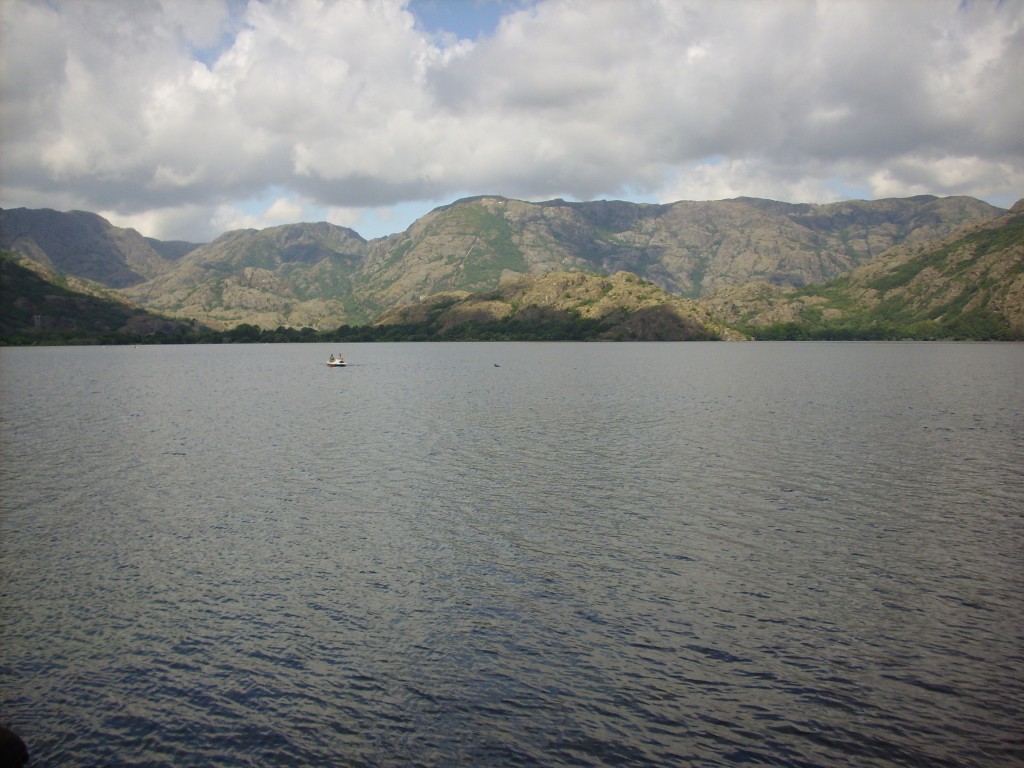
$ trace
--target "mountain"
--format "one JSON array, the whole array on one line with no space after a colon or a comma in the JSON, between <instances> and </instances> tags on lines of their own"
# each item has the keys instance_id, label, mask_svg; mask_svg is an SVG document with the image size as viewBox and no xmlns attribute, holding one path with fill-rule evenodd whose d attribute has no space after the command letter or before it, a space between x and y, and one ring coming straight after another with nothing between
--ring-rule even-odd
<instances>
[{"instance_id":1,"label":"mountain","mask_svg":"<svg viewBox=\"0 0 1024 768\"><path fill-rule=\"evenodd\" d=\"M175 261L196 246L188 243L165 243L144 237L134 230L115 227L97 214L80 211L63 213L47 209L36 210L22 209L0 210L0 247L29 258L67 274L92 280L108 287L123 288L143 282L171 269Z\"/></svg>"},{"instance_id":2,"label":"mountain","mask_svg":"<svg viewBox=\"0 0 1024 768\"><path fill-rule=\"evenodd\" d=\"M797 289L785 289L762 282L720 289L702 300L702 306L721 322L746 329L756 337L780 336L797 338L890 337L931 338L1024 338L1024 199L1003 216L985 223L966 226L946 237L926 243L899 245L860 267L825 284Z\"/></svg>"},{"instance_id":3,"label":"mountain","mask_svg":"<svg viewBox=\"0 0 1024 768\"><path fill-rule=\"evenodd\" d=\"M900 200L854 201L826 205L792 204L748 198L710 202L679 202L660 206L611 201L530 203L497 197L468 198L434 210L413 224L405 233L374 244L359 284L384 307L442 290L479 290L491 287L508 271L534 274L580 268L610 274L622 270L634 272L675 294L696 298L719 286L762 280L788 287L823 282L862 263L900 242L921 242L947 234L961 225L994 217L1003 211L973 198L940 198L924 196Z\"/></svg>"},{"instance_id":4,"label":"mountain","mask_svg":"<svg viewBox=\"0 0 1024 768\"><path fill-rule=\"evenodd\" d=\"M366 319L353 295L351 281L362 265L368 250L368 242L351 229L322 223L277 226L262 230L248 229L226 233L212 243L195 248L180 259L174 268L145 282L126 288L123 293L141 304L162 313L180 317L197 318L215 327L224 328L246 323L268 328L281 326L334 328L351 318Z\"/></svg>"},{"instance_id":5,"label":"mountain","mask_svg":"<svg viewBox=\"0 0 1024 768\"><path fill-rule=\"evenodd\" d=\"M3 342L30 343L42 341L52 343L85 337L110 339L160 334L165 336L182 335L197 330L193 324L157 316L127 302L114 291L80 278L65 278L46 266L19 259L14 253L0 251L0 338Z\"/></svg>"},{"instance_id":6,"label":"mountain","mask_svg":"<svg viewBox=\"0 0 1024 768\"><path fill-rule=\"evenodd\" d=\"M1005 212L971 197L924 197L818 205L785 203L750 198L651 205L617 201L532 203L491 196L467 198L431 211L399 234L367 242L351 229L320 223L231 232L204 246L158 246L130 230L118 230L93 214L13 211L0 212L0 242L23 255L116 288L141 305L158 312L225 328L244 323L270 329L281 326L325 328L368 323L390 310L445 291L493 291L508 277L580 270L608 274L626 270L680 297L697 298L721 288L756 281L786 287L820 284L865 263L895 245L923 243L948 234L965 224L987 221Z\"/></svg>"},{"instance_id":7,"label":"mountain","mask_svg":"<svg viewBox=\"0 0 1024 768\"><path fill-rule=\"evenodd\" d=\"M616 340L698 340L741 339L741 335L713 319L696 301L676 297L634 274L622 272L609 276L574 271L507 277L496 290L481 293L453 292L426 297L415 304L397 308L385 313L374 326L411 326L427 338L590 338Z\"/></svg>"}]
</instances>

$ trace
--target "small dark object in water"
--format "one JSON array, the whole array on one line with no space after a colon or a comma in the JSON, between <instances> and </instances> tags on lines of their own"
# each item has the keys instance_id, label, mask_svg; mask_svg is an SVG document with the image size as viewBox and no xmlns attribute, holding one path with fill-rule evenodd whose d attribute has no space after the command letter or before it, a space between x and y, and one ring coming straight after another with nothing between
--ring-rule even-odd
<instances>
[{"instance_id":1,"label":"small dark object in water","mask_svg":"<svg viewBox=\"0 0 1024 768\"><path fill-rule=\"evenodd\" d=\"M494 367L500 367L500 365L496 363L493 363Z\"/></svg>"},{"instance_id":2,"label":"small dark object in water","mask_svg":"<svg viewBox=\"0 0 1024 768\"><path fill-rule=\"evenodd\" d=\"M17 734L5 727L0 726L0 768L20 768L28 763L29 757L28 750L24 742Z\"/></svg>"}]
</instances>

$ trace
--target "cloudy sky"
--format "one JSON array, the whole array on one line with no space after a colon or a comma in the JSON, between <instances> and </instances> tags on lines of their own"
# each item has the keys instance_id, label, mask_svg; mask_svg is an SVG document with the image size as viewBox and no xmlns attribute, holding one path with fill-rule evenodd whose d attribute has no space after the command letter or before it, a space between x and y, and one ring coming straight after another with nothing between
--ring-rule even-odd
<instances>
[{"instance_id":1,"label":"cloudy sky","mask_svg":"<svg viewBox=\"0 0 1024 768\"><path fill-rule=\"evenodd\" d=\"M206 241L228 229L321 219L352 227L368 238L404 230L417 216L464 195L497 194L526 200L614 198L648 202L721 199L745 194L802 203L926 194L971 195L1008 208L1024 191L1024 0L130 0L0 0L0 206L90 210L156 238Z\"/></svg>"}]
</instances>

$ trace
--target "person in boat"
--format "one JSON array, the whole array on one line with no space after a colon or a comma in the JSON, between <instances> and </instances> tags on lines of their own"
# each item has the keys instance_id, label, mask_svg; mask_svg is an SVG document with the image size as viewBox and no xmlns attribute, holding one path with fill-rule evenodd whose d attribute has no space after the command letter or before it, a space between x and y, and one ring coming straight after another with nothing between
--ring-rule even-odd
<instances>
[{"instance_id":1,"label":"person in boat","mask_svg":"<svg viewBox=\"0 0 1024 768\"><path fill-rule=\"evenodd\" d=\"M335 357L333 353L332 353L329 358L328 362L331 363L335 362Z\"/></svg>"}]
</instances>

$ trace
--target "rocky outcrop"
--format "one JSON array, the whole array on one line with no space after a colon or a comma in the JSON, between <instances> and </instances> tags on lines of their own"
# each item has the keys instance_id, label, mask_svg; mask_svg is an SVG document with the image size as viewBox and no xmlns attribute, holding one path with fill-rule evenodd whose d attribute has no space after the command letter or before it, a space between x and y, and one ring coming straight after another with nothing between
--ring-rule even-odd
<instances>
[{"instance_id":1,"label":"rocky outcrop","mask_svg":"<svg viewBox=\"0 0 1024 768\"><path fill-rule=\"evenodd\" d=\"M376 325L422 324L433 333L446 333L467 323L484 323L505 320L542 327L548 324L564 324L576 321L592 321L599 329L598 338L620 340L667 340L738 339L743 336L716 321L697 302L672 296L660 288L632 273L620 272L610 277L576 271L521 276L515 279L508 279L495 291L474 294L448 293L427 297L421 302L387 312Z\"/></svg>"},{"instance_id":2,"label":"rocky outcrop","mask_svg":"<svg viewBox=\"0 0 1024 768\"><path fill-rule=\"evenodd\" d=\"M1008 336L1024 338L1024 206L1019 202L1005 215L981 224L971 224L943 238L926 243L905 243L827 284L799 289L786 289L761 283L718 289L701 302L718 320L732 325L759 326L783 323L816 325L849 321L863 324L888 323L906 327L916 326L923 333L963 322L991 326L993 333L1002 327Z\"/></svg>"}]
</instances>

